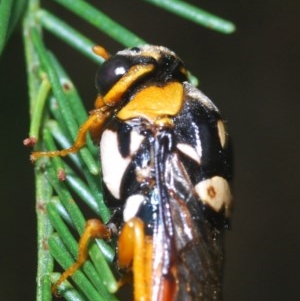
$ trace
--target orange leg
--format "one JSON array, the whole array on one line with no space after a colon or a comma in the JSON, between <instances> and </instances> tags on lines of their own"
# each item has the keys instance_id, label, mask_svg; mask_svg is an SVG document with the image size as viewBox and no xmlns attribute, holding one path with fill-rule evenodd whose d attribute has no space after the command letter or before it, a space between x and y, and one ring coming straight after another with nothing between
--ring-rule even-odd
<instances>
[{"instance_id":1,"label":"orange leg","mask_svg":"<svg viewBox=\"0 0 300 301\"><path fill-rule=\"evenodd\" d=\"M92 219L87 221L83 234L80 239L79 244L78 256L77 261L64 272L60 277L56 283L52 286L52 290L53 294L57 295L57 289L60 284L75 273L88 258L88 246L90 239L95 238L107 239L111 237L112 233L111 229L107 228L102 222L96 219Z\"/></svg>"},{"instance_id":2,"label":"orange leg","mask_svg":"<svg viewBox=\"0 0 300 301\"><path fill-rule=\"evenodd\" d=\"M120 268L127 268L132 267L133 274L134 294L134 301L151 301L152 272L152 238L145 236L144 229L144 224L140 218L133 218L125 224L118 239L118 262Z\"/></svg>"},{"instance_id":3,"label":"orange leg","mask_svg":"<svg viewBox=\"0 0 300 301\"><path fill-rule=\"evenodd\" d=\"M85 123L81 125L80 129L79 129L77 137L74 143L70 148L61 150L53 151L36 151L31 154L31 161L35 161L37 159L41 157L48 157L65 156L71 153L75 153L86 144L86 136L89 131L94 139L98 139L100 136L102 126L106 119L110 116L111 110L104 105L103 107L96 109L92 111L89 117L85 122Z\"/></svg>"}]
</instances>

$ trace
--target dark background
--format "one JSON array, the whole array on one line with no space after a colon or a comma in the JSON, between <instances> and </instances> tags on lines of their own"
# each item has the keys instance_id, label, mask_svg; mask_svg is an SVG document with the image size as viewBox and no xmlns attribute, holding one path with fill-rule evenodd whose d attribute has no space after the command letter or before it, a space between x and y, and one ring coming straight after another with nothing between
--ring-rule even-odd
<instances>
[{"instance_id":1,"label":"dark background","mask_svg":"<svg viewBox=\"0 0 300 301\"><path fill-rule=\"evenodd\" d=\"M227 233L224 291L224 301L291 300L300 300L300 284L299 269L300 239L299 155L300 140L299 131L300 110L299 93L299 40L300 34L299 17L300 1L264 0L260 1L232 0L189 1L231 21L238 25L236 33L226 36L201 27L138 0L95 1L98 7L151 43L169 46L185 61L189 68L200 80L200 87L218 106L226 119L234 142L235 154L235 209L231 231ZM1 253L0 296L6 300L35 300L36 239L33 167L28 159L30 151L22 146L22 141L28 134L28 101L22 40L20 29L12 36L0 61L1 121L1 170L0 209ZM97 66L82 58L78 53L54 38L47 37L48 46L57 54L76 84L81 95L87 102L87 108L91 109L96 92L94 86L94 76ZM73 25L113 53L123 47L72 16ZM49 0L44 3L62 17L69 20L69 14Z\"/></svg>"}]
</instances>

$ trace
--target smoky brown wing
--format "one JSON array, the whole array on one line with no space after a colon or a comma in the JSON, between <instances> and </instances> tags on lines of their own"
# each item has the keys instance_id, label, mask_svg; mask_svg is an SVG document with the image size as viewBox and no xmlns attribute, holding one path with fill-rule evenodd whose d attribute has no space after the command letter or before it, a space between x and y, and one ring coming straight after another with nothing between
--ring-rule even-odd
<instances>
[{"instance_id":1,"label":"smoky brown wing","mask_svg":"<svg viewBox=\"0 0 300 301\"><path fill-rule=\"evenodd\" d=\"M174 252L176 263L178 286L176 300L220 300L221 296L221 288L223 257L223 229L220 229L210 222L210 218L207 217L207 209L197 197L194 191L193 186L185 169L183 163L179 160L177 154L170 156L166 165L166 185L168 185L169 197L169 201L172 225L174 232L174 243L175 249L171 251ZM214 214L212 211L208 214Z\"/></svg>"}]
</instances>

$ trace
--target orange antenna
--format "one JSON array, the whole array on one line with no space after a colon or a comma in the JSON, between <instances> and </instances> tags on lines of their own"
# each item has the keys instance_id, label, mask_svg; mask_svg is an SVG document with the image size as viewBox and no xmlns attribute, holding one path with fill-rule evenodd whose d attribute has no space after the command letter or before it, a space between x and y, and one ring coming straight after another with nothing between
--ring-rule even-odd
<instances>
[{"instance_id":1,"label":"orange antenna","mask_svg":"<svg viewBox=\"0 0 300 301\"><path fill-rule=\"evenodd\" d=\"M98 45L94 45L92 49L95 54L101 57L105 60L107 60L110 56L110 55L106 49L101 46Z\"/></svg>"}]
</instances>

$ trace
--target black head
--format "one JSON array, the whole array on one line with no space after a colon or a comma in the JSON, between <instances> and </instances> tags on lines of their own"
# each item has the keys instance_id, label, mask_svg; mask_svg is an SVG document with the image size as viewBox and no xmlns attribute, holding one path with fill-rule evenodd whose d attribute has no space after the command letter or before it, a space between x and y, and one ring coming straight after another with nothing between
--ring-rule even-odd
<instances>
[{"instance_id":1,"label":"black head","mask_svg":"<svg viewBox=\"0 0 300 301\"><path fill-rule=\"evenodd\" d=\"M160 46L145 45L145 46L131 48L120 51L103 63L98 70L96 76L96 87L100 95L104 96L123 78L127 77L126 84L129 87L136 82L143 82L143 79L154 82L161 83L165 83L169 81L178 81L182 82L187 80L187 71L182 61L177 57L175 53L164 47Z\"/></svg>"}]
</instances>

